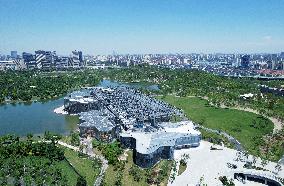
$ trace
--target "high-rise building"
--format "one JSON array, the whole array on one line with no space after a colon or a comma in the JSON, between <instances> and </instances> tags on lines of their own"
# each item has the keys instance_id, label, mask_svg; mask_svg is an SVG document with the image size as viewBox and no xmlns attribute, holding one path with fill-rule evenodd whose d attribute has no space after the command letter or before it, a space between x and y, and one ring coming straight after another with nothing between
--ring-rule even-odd
<instances>
[{"instance_id":1,"label":"high-rise building","mask_svg":"<svg viewBox=\"0 0 284 186\"><path fill-rule=\"evenodd\" d=\"M11 51L11 58L16 59L17 57L17 51Z\"/></svg>"},{"instance_id":2,"label":"high-rise building","mask_svg":"<svg viewBox=\"0 0 284 186\"><path fill-rule=\"evenodd\" d=\"M67 63L69 63L69 59L71 58L67 57L59 57L57 56L55 60L55 67L58 69L64 69L68 68L69 64Z\"/></svg>"},{"instance_id":3,"label":"high-rise building","mask_svg":"<svg viewBox=\"0 0 284 186\"><path fill-rule=\"evenodd\" d=\"M52 54L52 62L54 66L55 62L58 58L57 54L56 56L56 51L53 51Z\"/></svg>"},{"instance_id":4,"label":"high-rise building","mask_svg":"<svg viewBox=\"0 0 284 186\"><path fill-rule=\"evenodd\" d=\"M79 68L81 63L79 59L79 52L81 51L75 51L77 50L73 51L72 52L72 59L71 60L73 69L74 68Z\"/></svg>"},{"instance_id":5,"label":"high-rise building","mask_svg":"<svg viewBox=\"0 0 284 186\"><path fill-rule=\"evenodd\" d=\"M241 58L241 67L244 68L248 68L249 67L250 59L250 55L243 55Z\"/></svg>"},{"instance_id":6,"label":"high-rise building","mask_svg":"<svg viewBox=\"0 0 284 186\"><path fill-rule=\"evenodd\" d=\"M273 62L269 60L268 62L267 60L267 69L273 69Z\"/></svg>"},{"instance_id":7,"label":"high-rise building","mask_svg":"<svg viewBox=\"0 0 284 186\"><path fill-rule=\"evenodd\" d=\"M39 51L35 51L36 66L36 68L40 68L38 69L42 68L42 64L45 62L46 58L45 51L41 50L37 50Z\"/></svg>"},{"instance_id":8,"label":"high-rise building","mask_svg":"<svg viewBox=\"0 0 284 186\"><path fill-rule=\"evenodd\" d=\"M79 59L80 62L83 63L83 56L82 51L78 51Z\"/></svg>"},{"instance_id":9,"label":"high-rise building","mask_svg":"<svg viewBox=\"0 0 284 186\"><path fill-rule=\"evenodd\" d=\"M25 63L30 62L28 61L33 61L34 59L34 55L30 53L23 52L22 55L22 57Z\"/></svg>"},{"instance_id":10,"label":"high-rise building","mask_svg":"<svg viewBox=\"0 0 284 186\"><path fill-rule=\"evenodd\" d=\"M35 60L35 56L33 54L24 52L22 54L23 61L27 68L28 69L33 69L37 68L37 64Z\"/></svg>"},{"instance_id":11,"label":"high-rise building","mask_svg":"<svg viewBox=\"0 0 284 186\"><path fill-rule=\"evenodd\" d=\"M50 51L45 51L45 60L42 61L42 68L45 69L50 69L52 67L53 61L53 53Z\"/></svg>"},{"instance_id":12,"label":"high-rise building","mask_svg":"<svg viewBox=\"0 0 284 186\"><path fill-rule=\"evenodd\" d=\"M39 51L35 51L35 56L36 60L37 68L50 69L52 66L54 62L54 52L49 51L37 50Z\"/></svg>"}]
</instances>

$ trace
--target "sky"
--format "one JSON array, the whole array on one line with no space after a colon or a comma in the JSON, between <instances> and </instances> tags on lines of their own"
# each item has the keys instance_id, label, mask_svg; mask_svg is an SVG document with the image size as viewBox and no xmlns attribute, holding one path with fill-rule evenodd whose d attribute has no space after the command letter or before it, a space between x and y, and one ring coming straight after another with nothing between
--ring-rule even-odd
<instances>
[{"instance_id":1,"label":"sky","mask_svg":"<svg viewBox=\"0 0 284 186\"><path fill-rule=\"evenodd\" d=\"M58 54L70 54L73 49L82 50L84 54L111 54L115 52L121 54L164 53L249 53L276 53L284 51L284 0L0 0L0 54L9 54L11 50L17 50L19 54L24 51L33 52L39 49L57 51Z\"/></svg>"}]
</instances>

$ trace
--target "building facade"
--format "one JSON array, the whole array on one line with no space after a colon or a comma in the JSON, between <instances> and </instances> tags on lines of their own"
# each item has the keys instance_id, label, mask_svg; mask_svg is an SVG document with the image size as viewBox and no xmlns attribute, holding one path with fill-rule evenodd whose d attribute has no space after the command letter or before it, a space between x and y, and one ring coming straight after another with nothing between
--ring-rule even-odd
<instances>
[{"instance_id":1,"label":"building facade","mask_svg":"<svg viewBox=\"0 0 284 186\"><path fill-rule=\"evenodd\" d=\"M123 132L120 135L120 141L122 145L126 148L133 149L133 159L135 164L139 166L144 168L148 168L153 166L162 159L174 159L174 150L186 148L197 147L199 146L201 138L201 133L195 129L195 127L191 121L183 121L176 123L161 123L160 126L161 128L156 131L147 132L143 131L143 132L139 131Z\"/></svg>"}]
</instances>

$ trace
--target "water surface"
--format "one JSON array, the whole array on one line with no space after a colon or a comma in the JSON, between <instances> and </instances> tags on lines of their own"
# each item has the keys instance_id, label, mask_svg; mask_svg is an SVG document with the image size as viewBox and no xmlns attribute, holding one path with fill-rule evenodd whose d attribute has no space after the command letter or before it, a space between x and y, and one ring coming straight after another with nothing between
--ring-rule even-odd
<instances>
[{"instance_id":1,"label":"water surface","mask_svg":"<svg viewBox=\"0 0 284 186\"><path fill-rule=\"evenodd\" d=\"M58 99L40 103L42 102L34 102L29 104L25 103L10 104L0 105L0 135L11 134L15 134L20 136L24 136L29 133L36 135L42 134L46 131L50 131L62 134L68 134L72 130L74 130L79 122L78 116L60 115L53 112L55 108L57 108L63 105L63 98ZM136 83L125 84L113 81L108 80L104 80L100 82L99 86L108 87L114 87L123 85L138 88L147 88L153 90L158 90L158 85L143 85Z\"/></svg>"}]
</instances>

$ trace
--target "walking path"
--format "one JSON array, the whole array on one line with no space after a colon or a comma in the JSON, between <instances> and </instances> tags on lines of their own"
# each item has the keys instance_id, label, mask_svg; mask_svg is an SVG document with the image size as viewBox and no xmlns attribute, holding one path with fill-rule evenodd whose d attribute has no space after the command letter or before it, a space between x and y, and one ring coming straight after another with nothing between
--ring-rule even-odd
<instances>
[{"instance_id":1,"label":"walking path","mask_svg":"<svg viewBox=\"0 0 284 186\"><path fill-rule=\"evenodd\" d=\"M277 132L277 131L282 129L284 127L284 123L279 120L279 119L272 117L270 117L266 115L264 115L258 112L258 111L251 108L246 108L238 106L232 107L228 107L222 104L218 107L223 108L233 109L249 112L259 115L260 115L270 120L274 125L273 133ZM200 98L208 100L208 98L206 97L202 97Z\"/></svg>"},{"instance_id":2,"label":"walking path","mask_svg":"<svg viewBox=\"0 0 284 186\"><path fill-rule=\"evenodd\" d=\"M94 184L94 186L99 186L101 183L105 172L108 166L108 161L102 156L95 154L92 149L93 149L92 146L91 140L92 139L88 138L82 141L83 144L86 144L86 148L84 153L88 155L89 157L99 159L102 163L102 165L100 173L96 180ZM59 144L63 146L71 149L78 152L79 150L79 148L68 144L64 142L60 141L58 141L58 145Z\"/></svg>"},{"instance_id":3,"label":"walking path","mask_svg":"<svg viewBox=\"0 0 284 186\"><path fill-rule=\"evenodd\" d=\"M233 137L228 134L227 133L220 130L218 130L207 128L203 126L196 124L195 124L196 126L205 130L211 132L215 133L219 135L224 135L230 142L234 144L236 150L239 151L243 151L244 149L239 141L237 140Z\"/></svg>"},{"instance_id":4,"label":"walking path","mask_svg":"<svg viewBox=\"0 0 284 186\"><path fill-rule=\"evenodd\" d=\"M260 115L261 115L267 118L273 122L274 126L273 132L275 133L277 131L282 129L284 125L284 123L277 119L278 118L271 117L264 115L261 114L256 110L249 108L237 107L233 107L229 109L233 109L245 111L253 113Z\"/></svg>"}]
</instances>

